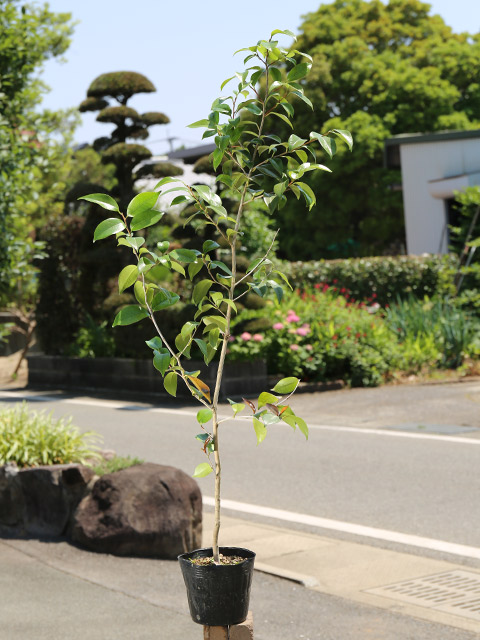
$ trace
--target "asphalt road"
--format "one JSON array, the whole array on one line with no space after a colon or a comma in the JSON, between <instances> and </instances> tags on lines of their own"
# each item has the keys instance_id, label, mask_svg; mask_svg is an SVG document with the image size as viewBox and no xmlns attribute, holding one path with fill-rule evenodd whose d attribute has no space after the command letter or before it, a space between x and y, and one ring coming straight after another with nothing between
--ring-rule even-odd
<instances>
[{"instance_id":1,"label":"asphalt road","mask_svg":"<svg viewBox=\"0 0 480 640\"><path fill-rule=\"evenodd\" d=\"M480 548L480 472L479 383L467 385L445 385L332 392L298 396L295 402L302 405L311 428L308 443L302 434L283 424L271 427L264 442L258 446L250 421L230 420L221 426L221 446L224 499L273 508ZM94 430L104 437L103 447L124 455L137 456L148 461L176 466L189 473L205 458L194 435L201 431L195 417L197 407L172 405L160 406L116 400L111 401L84 397L63 397L53 401L43 397L39 406L57 416L70 415L82 430ZM203 494L213 496L213 475L199 481ZM436 408L446 401L449 408L429 422L428 407ZM458 408L462 408L462 424L455 426ZM10 400L4 391L0 396L0 405ZM369 411L354 412L362 403ZM442 433L441 419L448 433ZM420 417L414 430L416 414ZM370 395L370 406L364 403ZM332 419L337 421L332 429Z\"/></svg>"}]
</instances>

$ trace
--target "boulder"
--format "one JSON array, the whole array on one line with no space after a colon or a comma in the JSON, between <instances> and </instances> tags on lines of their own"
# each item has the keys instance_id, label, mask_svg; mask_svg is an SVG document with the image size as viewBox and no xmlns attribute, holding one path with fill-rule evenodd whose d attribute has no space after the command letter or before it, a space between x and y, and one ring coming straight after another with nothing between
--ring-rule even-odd
<instances>
[{"instance_id":1,"label":"boulder","mask_svg":"<svg viewBox=\"0 0 480 640\"><path fill-rule=\"evenodd\" d=\"M86 492L88 483L94 475L93 470L85 466L76 464L64 465L40 466L32 468L19 469L14 465L9 464L0 468L0 532L9 535L26 535L40 537L58 537L66 534L74 511Z\"/></svg>"},{"instance_id":2,"label":"boulder","mask_svg":"<svg viewBox=\"0 0 480 640\"><path fill-rule=\"evenodd\" d=\"M195 480L182 471L173 467L147 463L104 475L96 481L90 493L80 502L74 515L71 537L73 541L90 550L124 556L150 557L174 559L181 553L193 550L201 546L202 512L201 492Z\"/></svg>"}]
</instances>

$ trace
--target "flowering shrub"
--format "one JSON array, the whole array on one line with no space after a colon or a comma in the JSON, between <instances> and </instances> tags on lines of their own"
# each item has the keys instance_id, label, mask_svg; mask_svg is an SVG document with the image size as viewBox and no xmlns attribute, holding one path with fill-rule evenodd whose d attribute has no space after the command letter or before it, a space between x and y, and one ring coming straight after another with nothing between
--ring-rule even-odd
<instances>
[{"instance_id":1,"label":"flowering shrub","mask_svg":"<svg viewBox=\"0 0 480 640\"><path fill-rule=\"evenodd\" d=\"M334 286L321 285L303 292L294 292L278 303L270 301L266 308L257 312L271 319L271 327L263 333L263 339L256 342L248 331L241 331L243 320L252 318L251 314L240 314L235 323L235 327L239 327L238 333L234 328L229 349L229 358L234 359L251 359L255 357L265 357L270 374L279 374L288 370L304 380L329 380L342 379L354 386L373 386L379 384L386 375L395 368L401 357L397 340L381 316L377 314L379 306L377 302L359 303L349 301L349 293L345 290L340 294Z\"/></svg>"}]
</instances>

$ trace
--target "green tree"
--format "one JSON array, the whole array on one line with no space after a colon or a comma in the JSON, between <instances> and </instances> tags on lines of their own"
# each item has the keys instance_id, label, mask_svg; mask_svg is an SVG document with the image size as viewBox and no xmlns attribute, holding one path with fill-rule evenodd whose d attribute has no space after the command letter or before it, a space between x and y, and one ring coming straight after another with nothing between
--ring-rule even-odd
<instances>
[{"instance_id":1,"label":"green tree","mask_svg":"<svg viewBox=\"0 0 480 640\"><path fill-rule=\"evenodd\" d=\"M354 133L356 144L352 154L346 154L342 148L332 162L333 177L318 173L308 180L317 195L317 204L307 225L300 223L300 205L294 200L277 214L282 227L295 225L296 233L280 236L280 245L284 256L302 259L386 253L392 246L404 243L403 214L400 193L393 191L391 185L400 182L400 174L383 168L383 148L386 137L403 133L475 128L480 124L480 84L477 77L480 64L480 35L454 34L440 16L431 14L430 5L416 0L391 0L387 3L376 0L338 0L307 15L302 25L298 46L312 56L314 61L312 72L303 83L314 106L314 113L298 98L291 103L295 111L293 122L300 135L307 137L311 130L348 129Z\"/></svg>"},{"instance_id":2,"label":"green tree","mask_svg":"<svg viewBox=\"0 0 480 640\"><path fill-rule=\"evenodd\" d=\"M87 97L79 106L80 112L99 111L96 121L116 125L111 135L96 139L93 144L94 148L101 153L104 161L113 164L116 168L117 187L114 193L124 205L134 195L134 182L140 178L157 178L170 175L169 171L172 165L165 166L161 163L146 162L152 155L147 147L137 142L133 143L126 140L143 140L148 138L150 126L166 124L171 120L162 112L148 112L141 114L127 104L131 97L140 93L149 93L157 91L149 79L139 73L126 71L103 73L93 81L87 91ZM143 164L135 173L138 163ZM184 173L175 166L178 174ZM109 100L113 100L114 104L110 105Z\"/></svg>"},{"instance_id":3,"label":"green tree","mask_svg":"<svg viewBox=\"0 0 480 640\"><path fill-rule=\"evenodd\" d=\"M40 167L45 167L52 145L47 141L52 131L52 118L35 110L47 88L38 78L37 73L47 59L61 56L69 46L73 27L70 14L55 14L45 6L24 3L17 0L8 0L0 3L0 228L0 306L4 306L11 296L18 270L15 261L22 252L21 245L26 244L23 254L32 253L31 225L26 221L25 204L34 200L36 184L35 172Z\"/></svg>"}]
</instances>

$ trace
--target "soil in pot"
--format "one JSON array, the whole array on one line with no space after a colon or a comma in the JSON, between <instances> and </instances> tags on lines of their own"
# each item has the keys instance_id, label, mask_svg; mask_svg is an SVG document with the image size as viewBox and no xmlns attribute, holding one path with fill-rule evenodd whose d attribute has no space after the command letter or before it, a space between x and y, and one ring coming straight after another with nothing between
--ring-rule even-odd
<instances>
[{"instance_id":1,"label":"soil in pot","mask_svg":"<svg viewBox=\"0 0 480 640\"><path fill-rule=\"evenodd\" d=\"M220 554L227 558L235 558L234 563L214 564L212 548L201 549L180 555L179 560L187 591L187 596L192 620L199 624L213 626L227 626L242 623L246 618L248 613L250 592L252 578L255 553L247 549L232 547L220 547Z\"/></svg>"}]
</instances>

